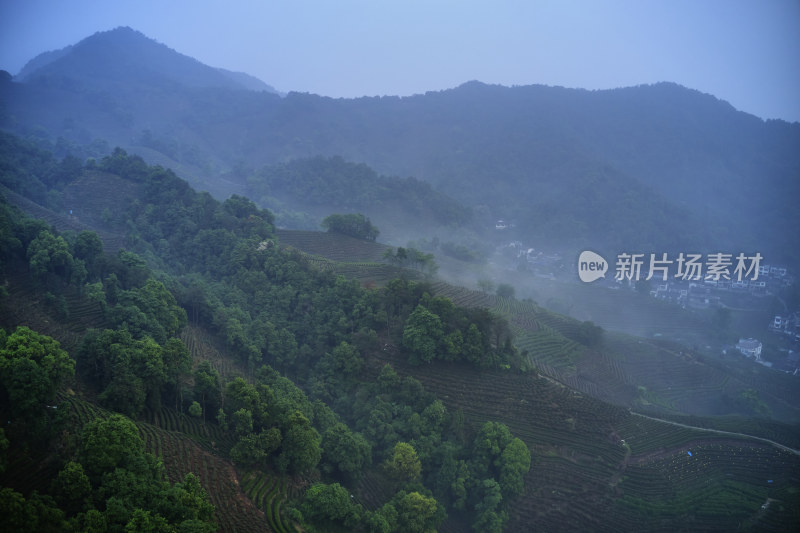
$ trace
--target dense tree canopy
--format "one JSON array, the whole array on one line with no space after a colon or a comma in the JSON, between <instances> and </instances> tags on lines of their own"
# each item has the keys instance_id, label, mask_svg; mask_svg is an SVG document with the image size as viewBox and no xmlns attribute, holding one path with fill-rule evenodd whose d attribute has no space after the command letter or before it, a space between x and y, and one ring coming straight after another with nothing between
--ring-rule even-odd
<instances>
[{"instance_id":1,"label":"dense tree canopy","mask_svg":"<svg viewBox=\"0 0 800 533\"><path fill-rule=\"evenodd\" d=\"M281 452L276 463L280 469L295 473L307 471L315 467L321 458L320 442L321 438L316 429L312 427L310 421L301 413L297 411L290 416L283 440L281 444Z\"/></svg>"},{"instance_id":2,"label":"dense tree canopy","mask_svg":"<svg viewBox=\"0 0 800 533\"><path fill-rule=\"evenodd\" d=\"M306 491L305 500L301 509L306 517L320 524L338 523L346 527L352 528L360 522L362 511L360 507L353 504L348 490L337 483L329 484L318 483L313 485Z\"/></svg>"},{"instance_id":3,"label":"dense tree canopy","mask_svg":"<svg viewBox=\"0 0 800 533\"><path fill-rule=\"evenodd\" d=\"M412 362L430 362L437 356L437 349L443 334L443 329L440 318L436 314L432 313L422 305L418 305L407 319L403 334L403 345L412 352Z\"/></svg>"},{"instance_id":4,"label":"dense tree canopy","mask_svg":"<svg viewBox=\"0 0 800 533\"><path fill-rule=\"evenodd\" d=\"M371 465L381 464L400 492L372 512L354 505L345 514L304 512L307 521L388 531L428 530L443 520L445 503L478 516L482 479L493 479L510 494L517 492L525 461L517 445L504 447L509 460L493 465L472 464L462 414L452 414L416 380L385 367L375 381L364 380L366 355L379 348L379 335L399 344L413 361L462 361L489 367L514 362L506 326L484 310L461 310L446 298L430 297L430 285L398 278L380 290L365 290L359 283L315 269L301 254L276 247L269 214L238 195L221 203L193 191L169 171L147 165L119 149L96 165L105 172L119 172L143 194L104 217L110 228L125 232L131 247L107 255L97 235L90 232L60 234L42 224L29 221L0 202L1 267L23 264L40 291L53 291L53 300L86 302L102 329L86 329L75 351L82 386L106 408L135 417L149 417L171 405L220 428L230 443L225 451L238 466L353 485ZM207 501L193 476L170 488L163 481L163 467L143 450L137 427L120 415L87 423L75 454L64 456L63 467L50 488L55 501L23 497L18 508L54 509L55 522L66 520L81 530L189 527L207 528L209 514L200 503ZM242 377L225 376L207 359L192 360L186 344L177 337L189 321L211 333L223 351L247 371ZM45 377L13 381L4 372L6 390L21 383L54 393ZM17 374L37 376L36 364L21 361ZM193 512L183 510L179 521L176 501L192 501ZM421 261L415 250L397 250L399 256ZM336 499L340 490L327 488L318 495ZM25 402L14 399L15 408L25 408ZM502 503L491 511L502 517ZM282 373L305 385L304 391Z\"/></svg>"},{"instance_id":5,"label":"dense tree canopy","mask_svg":"<svg viewBox=\"0 0 800 533\"><path fill-rule=\"evenodd\" d=\"M323 207L337 209L379 209L390 206L395 207L399 206L408 213L429 217L444 225L454 224L465 225L472 221L472 211L419 179L382 176L366 165L348 162L340 157L314 157L310 158L296 158L284 164L266 166L250 174L247 179L247 184L255 199L261 204L280 207L279 202L302 207Z\"/></svg>"},{"instance_id":6,"label":"dense tree canopy","mask_svg":"<svg viewBox=\"0 0 800 533\"><path fill-rule=\"evenodd\" d=\"M4 330L0 329L0 389L1 406L8 407L12 430L31 439L43 437L51 417L51 409L58 389L65 380L73 376L75 363L53 338L38 333L25 326L20 326L7 336Z\"/></svg>"},{"instance_id":7,"label":"dense tree canopy","mask_svg":"<svg viewBox=\"0 0 800 533\"><path fill-rule=\"evenodd\" d=\"M140 414L146 406L153 408L160 407L162 393L170 382L165 364L163 348L151 338L136 339L125 329L88 332L78 353L82 371L101 391L99 397L100 401L114 410L133 416ZM169 369L174 378L175 369Z\"/></svg>"},{"instance_id":8,"label":"dense tree canopy","mask_svg":"<svg viewBox=\"0 0 800 533\"><path fill-rule=\"evenodd\" d=\"M346 482L358 478L363 471L371 462L372 451L371 446L361 434L352 432L344 423L339 422L326 430L321 440L322 454L322 469L328 473L343 476Z\"/></svg>"},{"instance_id":9,"label":"dense tree canopy","mask_svg":"<svg viewBox=\"0 0 800 533\"><path fill-rule=\"evenodd\" d=\"M145 531L154 526L155 530L213 532L217 528L214 518L214 510L196 476L187 473L182 482L172 485L166 481L163 466L155 457L145 451L135 423L121 415L113 415L106 419L95 419L84 428L79 458L95 491L91 497L109 528L130 531ZM69 462L57 477L63 493L66 489L79 490L81 494L86 492L86 480L81 474L81 467ZM89 519L90 508L83 506L87 513L76 516L77 523ZM76 493L71 493L70 498L75 499Z\"/></svg>"},{"instance_id":10,"label":"dense tree canopy","mask_svg":"<svg viewBox=\"0 0 800 533\"><path fill-rule=\"evenodd\" d=\"M379 229L372 225L369 219L362 214L334 214L330 215L324 219L321 224L327 231L332 232L340 233L360 239L375 241L379 233Z\"/></svg>"}]
</instances>

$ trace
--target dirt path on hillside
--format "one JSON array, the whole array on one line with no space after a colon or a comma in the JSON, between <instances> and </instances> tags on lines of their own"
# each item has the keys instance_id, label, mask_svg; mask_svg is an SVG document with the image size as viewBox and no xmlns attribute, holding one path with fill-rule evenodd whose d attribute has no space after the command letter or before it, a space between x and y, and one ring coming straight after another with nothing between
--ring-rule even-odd
<instances>
[{"instance_id":1,"label":"dirt path on hillside","mask_svg":"<svg viewBox=\"0 0 800 533\"><path fill-rule=\"evenodd\" d=\"M633 415L679 427L701 431L748 439L755 440L769 444L777 448L800 456L800 450L794 449L768 439L747 434L694 426L659 418L649 416L631 411L628 411Z\"/></svg>"}]
</instances>

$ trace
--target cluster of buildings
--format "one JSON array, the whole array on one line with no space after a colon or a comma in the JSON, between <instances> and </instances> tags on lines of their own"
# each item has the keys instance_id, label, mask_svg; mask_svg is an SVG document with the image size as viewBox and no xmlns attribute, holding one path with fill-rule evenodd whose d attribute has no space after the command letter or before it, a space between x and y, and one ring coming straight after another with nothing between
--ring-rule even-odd
<instances>
[{"instance_id":1,"label":"cluster of buildings","mask_svg":"<svg viewBox=\"0 0 800 533\"><path fill-rule=\"evenodd\" d=\"M766 265L760 265L758 269L758 275L752 279L747 279L737 280L731 279L707 280L702 283L719 289L728 290L748 291L753 294L760 295L766 294L768 290L773 291L788 287L793 281L786 267L784 266Z\"/></svg>"},{"instance_id":2,"label":"cluster of buildings","mask_svg":"<svg viewBox=\"0 0 800 533\"><path fill-rule=\"evenodd\" d=\"M756 279L732 280L721 279L717 280L687 281L679 280L660 283L651 287L650 296L686 307L700 309L718 307L722 298L733 293L746 294L756 297L777 293L795 281L786 268L781 266L761 265ZM734 349L741 354L764 366L795 375L800 375L800 323L800 311L775 316L768 326L768 331L788 337L794 349L777 361L768 361L762 358L763 342L753 338L740 338Z\"/></svg>"},{"instance_id":3,"label":"cluster of buildings","mask_svg":"<svg viewBox=\"0 0 800 533\"><path fill-rule=\"evenodd\" d=\"M650 295L656 298L674 303L682 306L702 309L719 305L720 298L726 293L730 292L755 296L763 296L774 293L791 285L793 280L786 267L766 265L760 265L758 276L752 279L687 280L678 280L659 283L651 288Z\"/></svg>"}]
</instances>

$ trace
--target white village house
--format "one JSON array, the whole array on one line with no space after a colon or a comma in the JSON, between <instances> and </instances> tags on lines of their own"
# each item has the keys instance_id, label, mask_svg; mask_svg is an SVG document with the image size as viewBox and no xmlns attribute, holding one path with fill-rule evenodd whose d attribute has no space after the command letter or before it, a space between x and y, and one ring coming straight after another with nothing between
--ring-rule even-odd
<instances>
[{"instance_id":1,"label":"white village house","mask_svg":"<svg viewBox=\"0 0 800 533\"><path fill-rule=\"evenodd\" d=\"M742 339L740 338L738 344L737 342L736 347L740 352L748 357L755 357L756 360L760 360L761 353L762 349L762 343L754 338Z\"/></svg>"}]
</instances>

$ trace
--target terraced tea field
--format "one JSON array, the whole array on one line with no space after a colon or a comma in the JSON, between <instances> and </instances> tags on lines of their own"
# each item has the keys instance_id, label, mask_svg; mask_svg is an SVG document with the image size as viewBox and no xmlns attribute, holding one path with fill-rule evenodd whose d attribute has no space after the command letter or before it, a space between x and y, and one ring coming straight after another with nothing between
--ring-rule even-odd
<instances>
[{"instance_id":1,"label":"terraced tea field","mask_svg":"<svg viewBox=\"0 0 800 533\"><path fill-rule=\"evenodd\" d=\"M119 198L134 198L140 196L141 190L141 185L122 179L115 175L97 171L87 173L82 177L65 188L63 192L63 204L66 210L71 210L74 218L97 229L107 227L102 215L106 209L114 215L119 209ZM112 240L107 243L107 238L113 234L95 229L103 240L107 250L113 252L123 245L123 241L116 242Z\"/></svg>"},{"instance_id":2,"label":"terraced tea field","mask_svg":"<svg viewBox=\"0 0 800 533\"><path fill-rule=\"evenodd\" d=\"M167 470L167 474L171 482L180 481L187 472L192 472L197 475L209 495L211 502L215 507L219 523L231 531L250 531L264 528L264 516L252 503L241 490L236 471L230 462L210 452L178 432L163 430L147 423L137 422L145 442L147 450L161 457Z\"/></svg>"},{"instance_id":3,"label":"terraced tea field","mask_svg":"<svg viewBox=\"0 0 800 533\"><path fill-rule=\"evenodd\" d=\"M27 326L34 330L58 339L63 347L69 351L77 345L86 329L90 327L100 328L107 324L98 303L79 296L73 292L64 296L68 317L61 316L54 301L50 302L31 286L27 275L24 271L25 266L11 265L10 271L18 270L6 276L8 297L0 299L0 313L7 328L11 328L21 325Z\"/></svg>"},{"instance_id":4,"label":"terraced tea field","mask_svg":"<svg viewBox=\"0 0 800 533\"><path fill-rule=\"evenodd\" d=\"M526 494L514 503L508 531L521 531L533 527L543 530L581 530L591 523L603 530L735 529L742 522L756 529L779 530L800 520L792 511L800 493L799 457L761 441L673 425L636 416L613 404L663 412L702 414L718 407L720 395L745 388L748 382L715 365L710 365L666 343L607 332L601 344L591 350L573 339L579 338L581 322L542 308L533 302L501 298L436 280L432 290L462 306L483 306L508 319L517 347L528 352L529 359L541 376L479 371L462 366L439 363L423 367L409 367L399 352L383 351L371 361L373 373L385 362L391 362L400 373L414 375L452 410L461 409L472 432L487 420L501 420L532 449L536 461L526 480ZM743 426L757 436L775 435L778 442L792 442L792 426L763 426L752 422ZM369 492L381 488L378 478L367 477L362 483L361 501L369 508ZM781 499L784 504L761 509L767 498ZM459 530L456 524L446 521L442 530ZM320 268L334 268L320 258ZM698 449L697 461L686 453ZM326 233L314 236L324 242Z\"/></svg>"},{"instance_id":5,"label":"terraced tea field","mask_svg":"<svg viewBox=\"0 0 800 533\"><path fill-rule=\"evenodd\" d=\"M43 220L60 231L71 231L78 232L86 230L96 232L102 241L106 252L114 253L125 245L125 240L123 236L112 232L100 230L91 224L96 223L91 217L92 211L85 211L86 218L79 217L75 209L72 215L56 213L0 185L0 191L8 200L11 204L16 206L30 217ZM101 192L95 191L91 194L84 197L84 201L89 201L89 198L99 199L112 207L115 207L109 201L119 197L120 191L115 189L108 197L103 197ZM81 193L75 192L77 198Z\"/></svg>"},{"instance_id":6,"label":"terraced tea field","mask_svg":"<svg viewBox=\"0 0 800 533\"><path fill-rule=\"evenodd\" d=\"M489 308L497 298L493 295L459 286L451 284L441 280L432 282L432 289L437 296L447 297L456 305L464 307L484 307Z\"/></svg>"},{"instance_id":7,"label":"terraced tea field","mask_svg":"<svg viewBox=\"0 0 800 533\"><path fill-rule=\"evenodd\" d=\"M271 531L278 533L295 533L297 530L293 522L285 516L283 505L288 497L287 478L278 474L252 470L238 471L242 490L251 503L262 512ZM224 355L217 341L204 329L189 325L182 332L181 337L189 349L194 365L204 360L208 360L219 373L222 381L227 382L236 377L243 377L247 375L245 368ZM152 414L154 421L165 422L179 429L184 435L188 435L201 446L214 453L228 454L234 443L230 436L223 433L215 423L205 424L184 414L180 414L170 409L163 409L158 413ZM264 530L263 523L258 530Z\"/></svg>"},{"instance_id":8,"label":"terraced tea field","mask_svg":"<svg viewBox=\"0 0 800 533\"><path fill-rule=\"evenodd\" d=\"M143 419L136 422L147 451L161 458L170 482L182 481L186 474L191 472L198 476L216 510L217 521L222 526L220 531L273 531L283 533L292 533L296 531L294 524L286 518L282 507L288 496L286 476L259 472L255 483L253 472L238 473L233 464L226 458L234 441L214 423L207 423L170 408L163 407L156 411L147 411ZM37 460L11 450L7 472L3 474L5 483L26 494L34 490L47 491L50 482L57 473L58 466L43 457ZM182 336L189 346L195 361L208 358L227 379L244 373L217 350L213 339L203 330L188 326ZM111 413L80 395L61 393L58 400L66 404L74 417L71 431L78 433L85 424L98 417L107 418Z\"/></svg>"},{"instance_id":9,"label":"terraced tea field","mask_svg":"<svg viewBox=\"0 0 800 533\"><path fill-rule=\"evenodd\" d=\"M265 514L252 503L241 489L236 472L231 462L219 456L216 449L223 442L217 438L215 426L203 426L202 422L190 419L168 409L164 409L152 416L157 425L142 421L136 422L147 451L162 459L168 479L172 483L182 481L186 474L191 472L197 475L215 507L217 520L221 527L220 531L257 531L265 529ZM56 473L55 466L45 461L40 464L30 464L10 462L8 473L11 485L27 494L33 489L44 490ZM87 423L99 417L108 417L111 413L78 396L62 394L59 399L67 405L73 415L74 424L70 430L77 432Z\"/></svg>"},{"instance_id":10,"label":"terraced tea field","mask_svg":"<svg viewBox=\"0 0 800 533\"><path fill-rule=\"evenodd\" d=\"M523 439L533 452L534 463L525 480L525 494L513 502L508 531L542 530L547 531L608 530L727 530L741 522L751 523L756 529L779 530L790 524L800 524L800 485L800 456L756 440L681 427L631 414L625 409L585 396L545 377L497 371L484 372L461 365L438 363L416 368L407 364L399 351L386 350L370 360L370 372L377 373L382 365L389 361L401 375L413 375L444 402L450 412L461 409L472 432L488 419L506 423L514 434ZM761 514L761 506L769 496L785 503ZM667 500L672 506L659 504Z\"/></svg>"},{"instance_id":11,"label":"terraced tea field","mask_svg":"<svg viewBox=\"0 0 800 533\"><path fill-rule=\"evenodd\" d=\"M265 512L267 522L274 533L295 533L299 530L291 520L284 513L283 505L287 499L287 482L286 477L271 473L266 473L259 471L250 471L242 476L241 486L248 497L259 509Z\"/></svg>"},{"instance_id":12,"label":"terraced tea field","mask_svg":"<svg viewBox=\"0 0 800 533\"><path fill-rule=\"evenodd\" d=\"M800 421L800 389L791 377L744 361L721 361L710 358L701 359L675 343L635 337L609 331L604 332L602 342L590 350L575 340L580 338L580 321L545 309L530 300L506 299L438 282L433 285L437 294L449 297L461 305L488 306L494 313L507 319L515 338L515 346L527 352L530 363L542 373L581 392L602 400L625 406L664 412L710 415L724 414L731 408L723 403L724 396L734 397L743 390L750 388L757 390L779 419ZM639 387L644 387L644 394L640 393Z\"/></svg>"},{"instance_id":13,"label":"terraced tea field","mask_svg":"<svg viewBox=\"0 0 800 533\"><path fill-rule=\"evenodd\" d=\"M199 362L207 360L218 373L222 382L227 382L236 377L243 377L247 375L247 368L234 358L226 356L220 343L209 333L205 329L188 324L181 332L181 339L186 345L191 355L193 368L197 366Z\"/></svg>"},{"instance_id":14,"label":"terraced tea field","mask_svg":"<svg viewBox=\"0 0 800 533\"><path fill-rule=\"evenodd\" d=\"M374 288L383 286L390 281L399 277L404 277L410 279L418 279L422 277L419 272L400 268L386 263L368 262L351 262L335 261L318 257L311 256L307 258L313 267L352 279L356 280L366 287Z\"/></svg>"},{"instance_id":15,"label":"terraced tea field","mask_svg":"<svg viewBox=\"0 0 800 533\"><path fill-rule=\"evenodd\" d=\"M305 253L322 257L335 261L348 262L377 262L381 261L384 251L391 247L375 242L362 240L336 233L326 233L315 231L291 230L278 229L275 234L281 244L295 248Z\"/></svg>"},{"instance_id":16,"label":"terraced tea field","mask_svg":"<svg viewBox=\"0 0 800 533\"><path fill-rule=\"evenodd\" d=\"M307 255L307 258L315 268L357 280L367 287L379 287L396 278L401 277L412 279L418 279L422 277L420 272L395 266L382 262L383 253L390 247L382 244L352 238L341 234L294 230L277 230L276 234L281 245L296 249Z\"/></svg>"},{"instance_id":17,"label":"terraced tea field","mask_svg":"<svg viewBox=\"0 0 800 533\"><path fill-rule=\"evenodd\" d=\"M509 299L436 280L431 284L435 294L449 298L457 305L469 307L485 307L508 320L517 348L527 351L530 364L543 374L587 395L619 405L654 412L705 416L725 414L731 409L723 400L749 388L757 390L778 419L800 422L800 392L795 382L766 368L746 369L746 365L699 359L684 348L651 338L642 338L614 332L616 321L622 320L634 329L650 336L657 331L679 337L692 338L705 328L698 317L676 306L649 300L629 291L554 282L543 282L553 294L570 301L575 306L592 310L586 317L607 328L600 344L589 349L576 340L581 338L581 321L547 310L530 300ZM383 246L329 233L280 231L280 239L305 252L318 254L312 261L319 267L358 279L366 284L380 285L395 274L388 266L371 263L356 263L379 256ZM330 262L321 258L345 259L350 262ZM653 323L664 327L653 329Z\"/></svg>"},{"instance_id":18,"label":"terraced tea field","mask_svg":"<svg viewBox=\"0 0 800 533\"><path fill-rule=\"evenodd\" d=\"M235 444L232 437L221 430L216 423L205 423L201 420L167 407L163 407L156 412L148 411L145 417L147 422L158 428L179 433L189 438L203 448L212 453L228 455L231 447Z\"/></svg>"},{"instance_id":19,"label":"terraced tea field","mask_svg":"<svg viewBox=\"0 0 800 533\"><path fill-rule=\"evenodd\" d=\"M626 384L633 387L644 386L646 392L637 406L660 411L701 415L721 415L729 412L730 406L725 404L725 397L735 397L744 389L755 389L770 408L776 419L794 423L800 420L800 388L792 376L756 365L750 361L699 356L683 349L662 343L607 332L601 349L604 354L618 363L627 379Z\"/></svg>"}]
</instances>

